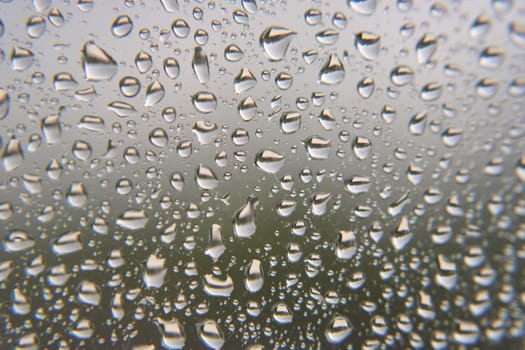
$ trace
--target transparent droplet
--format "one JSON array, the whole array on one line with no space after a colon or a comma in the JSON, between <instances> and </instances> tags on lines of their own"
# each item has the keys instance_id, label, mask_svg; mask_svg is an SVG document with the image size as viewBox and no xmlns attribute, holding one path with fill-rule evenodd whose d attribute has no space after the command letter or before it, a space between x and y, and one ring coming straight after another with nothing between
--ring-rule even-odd
<instances>
[{"instance_id":1,"label":"transparent droplet","mask_svg":"<svg viewBox=\"0 0 525 350\"><path fill-rule=\"evenodd\" d=\"M217 350L222 349L225 342L225 338L223 333L219 326L215 321L211 320L206 320L197 325L197 333L202 343L208 347L212 349Z\"/></svg>"},{"instance_id":2,"label":"transparent droplet","mask_svg":"<svg viewBox=\"0 0 525 350\"><path fill-rule=\"evenodd\" d=\"M249 96L241 100L241 101L238 106L238 110L241 117L244 121L250 121L256 117L257 113L257 106L256 102L254 98L250 96Z\"/></svg>"},{"instance_id":3,"label":"transparent droplet","mask_svg":"<svg viewBox=\"0 0 525 350\"><path fill-rule=\"evenodd\" d=\"M311 8L307 10L306 11L304 15L305 22L309 25L316 25L322 22L322 14L320 10L316 8Z\"/></svg>"},{"instance_id":4,"label":"transparent droplet","mask_svg":"<svg viewBox=\"0 0 525 350\"><path fill-rule=\"evenodd\" d=\"M186 341L186 338L183 326L181 324L178 320L174 318L169 320L165 320L159 317L157 317L155 321L160 331L161 335L161 343L164 348L169 349L183 349ZM163 3L169 1L167 0L163 0Z\"/></svg>"},{"instance_id":5,"label":"transparent droplet","mask_svg":"<svg viewBox=\"0 0 525 350\"><path fill-rule=\"evenodd\" d=\"M255 77L250 70L244 67L243 67L239 73L234 79L234 88L236 93L238 94L243 93L255 87L257 82L256 78Z\"/></svg>"},{"instance_id":6,"label":"transparent droplet","mask_svg":"<svg viewBox=\"0 0 525 350\"><path fill-rule=\"evenodd\" d=\"M249 197L246 202L235 214L233 218L233 222L234 232L237 237L242 238L248 238L252 236L256 231L255 214L255 209L258 203L258 199L255 197Z\"/></svg>"},{"instance_id":7,"label":"transparent droplet","mask_svg":"<svg viewBox=\"0 0 525 350\"><path fill-rule=\"evenodd\" d=\"M160 148L166 147L168 143L168 136L166 131L162 128L159 127L154 129L149 133L149 140L151 143L153 145Z\"/></svg>"},{"instance_id":8,"label":"transparent droplet","mask_svg":"<svg viewBox=\"0 0 525 350\"><path fill-rule=\"evenodd\" d=\"M140 82L137 78L130 76L124 76L119 82L119 87L122 94L126 97L134 97L140 92L141 86Z\"/></svg>"},{"instance_id":9,"label":"transparent droplet","mask_svg":"<svg viewBox=\"0 0 525 350\"><path fill-rule=\"evenodd\" d=\"M331 140L323 138L319 136L311 136L305 140L305 145L309 156L314 159L328 159L331 151Z\"/></svg>"},{"instance_id":10,"label":"transparent droplet","mask_svg":"<svg viewBox=\"0 0 525 350\"><path fill-rule=\"evenodd\" d=\"M38 38L42 36L45 31L46 27L46 24L45 17L41 16L32 16L30 17L29 17L26 23L26 27L27 33L30 38Z\"/></svg>"},{"instance_id":11,"label":"transparent droplet","mask_svg":"<svg viewBox=\"0 0 525 350\"><path fill-rule=\"evenodd\" d=\"M8 116L10 105L10 97L7 91L4 90L0 88L0 121Z\"/></svg>"},{"instance_id":12,"label":"transparent droplet","mask_svg":"<svg viewBox=\"0 0 525 350\"><path fill-rule=\"evenodd\" d=\"M338 41L339 37L339 33L337 30L331 29L325 29L316 33L315 37L318 43L322 45L332 45L336 43Z\"/></svg>"},{"instance_id":13,"label":"transparent droplet","mask_svg":"<svg viewBox=\"0 0 525 350\"><path fill-rule=\"evenodd\" d=\"M353 326L347 317L339 315L332 317L327 326L325 332L325 336L327 341L332 344L339 344L346 340L351 334L353 330Z\"/></svg>"},{"instance_id":14,"label":"transparent droplet","mask_svg":"<svg viewBox=\"0 0 525 350\"><path fill-rule=\"evenodd\" d=\"M142 50L135 56L134 62L139 72L143 74L147 72L151 69L153 65L153 61L151 55L146 52Z\"/></svg>"},{"instance_id":15,"label":"transparent droplet","mask_svg":"<svg viewBox=\"0 0 525 350\"><path fill-rule=\"evenodd\" d=\"M248 265L245 270L245 274L244 283L246 290L251 293L255 293L259 291L263 287L264 281L262 265L260 260L256 259L252 259Z\"/></svg>"},{"instance_id":16,"label":"transparent droplet","mask_svg":"<svg viewBox=\"0 0 525 350\"><path fill-rule=\"evenodd\" d=\"M231 62L237 62L241 60L244 56L244 53L240 47L235 44L230 44L224 48L224 55L225 59Z\"/></svg>"},{"instance_id":17,"label":"transparent droplet","mask_svg":"<svg viewBox=\"0 0 525 350\"><path fill-rule=\"evenodd\" d=\"M215 111L217 107L217 99L215 95L210 92L200 91L192 96L192 102L194 106L199 112L207 114Z\"/></svg>"},{"instance_id":18,"label":"transparent droplet","mask_svg":"<svg viewBox=\"0 0 525 350\"><path fill-rule=\"evenodd\" d=\"M321 69L319 75L319 81L323 84L330 85L339 84L344 80L345 76L345 72L343 64L340 60L336 54L332 54L327 62Z\"/></svg>"},{"instance_id":19,"label":"transparent droplet","mask_svg":"<svg viewBox=\"0 0 525 350\"><path fill-rule=\"evenodd\" d=\"M290 112L285 112L281 115L280 120L280 125L281 131L285 134L291 134L296 132L300 129L301 125L301 122L302 118L300 113L293 111L288 111Z\"/></svg>"},{"instance_id":20,"label":"transparent droplet","mask_svg":"<svg viewBox=\"0 0 525 350\"><path fill-rule=\"evenodd\" d=\"M177 79L180 73L180 69L178 61L175 58L171 57L167 57L163 62L163 67L165 74L171 79Z\"/></svg>"},{"instance_id":21,"label":"transparent droplet","mask_svg":"<svg viewBox=\"0 0 525 350\"><path fill-rule=\"evenodd\" d=\"M132 31L133 27L133 23L131 19L128 15L120 15L115 18L115 19L112 24L111 29L113 35L118 38L122 38L126 36Z\"/></svg>"},{"instance_id":22,"label":"transparent droplet","mask_svg":"<svg viewBox=\"0 0 525 350\"><path fill-rule=\"evenodd\" d=\"M401 65L396 67L391 71L390 76L392 83L398 86L403 86L408 84L412 82L414 78L414 72L410 67Z\"/></svg>"},{"instance_id":23,"label":"transparent droplet","mask_svg":"<svg viewBox=\"0 0 525 350\"><path fill-rule=\"evenodd\" d=\"M265 150L258 153L255 158L255 163L257 167L266 172L271 174L275 174L281 169L285 162L284 156L274 151L270 150Z\"/></svg>"},{"instance_id":24,"label":"transparent droplet","mask_svg":"<svg viewBox=\"0 0 525 350\"><path fill-rule=\"evenodd\" d=\"M16 71L23 71L27 69L32 66L35 61L34 55L32 51L28 49L18 46L12 47L10 58L11 68Z\"/></svg>"},{"instance_id":25,"label":"transparent droplet","mask_svg":"<svg viewBox=\"0 0 525 350\"><path fill-rule=\"evenodd\" d=\"M194 47L194 53L192 61L192 65L193 71L195 75L201 84L204 84L208 82L210 78L210 71L208 59L208 56L200 46Z\"/></svg>"},{"instance_id":26,"label":"transparent droplet","mask_svg":"<svg viewBox=\"0 0 525 350\"><path fill-rule=\"evenodd\" d=\"M283 60L286 55L287 51L292 39L297 33L288 29L284 27L276 26L272 26L267 28L261 33L260 40L260 44L263 49L265 53L267 58L271 61L279 61Z\"/></svg>"},{"instance_id":27,"label":"transparent droplet","mask_svg":"<svg viewBox=\"0 0 525 350\"><path fill-rule=\"evenodd\" d=\"M375 34L371 32L359 32L355 38L355 45L358 51L362 57L366 60L374 60L378 58L380 49L380 36Z\"/></svg>"},{"instance_id":28,"label":"transparent droplet","mask_svg":"<svg viewBox=\"0 0 525 350\"><path fill-rule=\"evenodd\" d=\"M144 228L148 222L148 218L145 211L143 210L128 209L121 214L116 220L116 224L123 229L128 230L138 230Z\"/></svg>"},{"instance_id":29,"label":"transparent droplet","mask_svg":"<svg viewBox=\"0 0 525 350\"><path fill-rule=\"evenodd\" d=\"M150 84L146 89L146 94L144 104L145 107L152 107L159 103L164 97L165 95L165 90L163 85L157 80L156 80Z\"/></svg>"},{"instance_id":30,"label":"transparent droplet","mask_svg":"<svg viewBox=\"0 0 525 350\"><path fill-rule=\"evenodd\" d=\"M347 0L348 6L357 13L363 15L372 15L376 10L377 4L377 0Z\"/></svg>"},{"instance_id":31,"label":"transparent droplet","mask_svg":"<svg viewBox=\"0 0 525 350\"><path fill-rule=\"evenodd\" d=\"M432 34L426 33L420 39L417 43L415 48L416 52L417 62L420 64L428 63L437 50L437 40Z\"/></svg>"},{"instance_id":32,"label":"transparent droplet","mask_svg":"<svg viewBox=\"0 0 525 350\"><path fill-rule=\"evenodd\" d=\"M372 96L373 93L375 89L375 83L373 79L371 78L364 78L358 82L357 86L357 90L359 94L362 98L367 99Z\"/></svg>"},{"instance_id":33,"label":"transparent droplet","mask_svg":"<svg viewBox=\"0 0 525 350\"><path fill-rule=\"evenodd\" d=\"M108 53L91 41L87 41L82 48L82 62L85 78L89 81L104 81L111 80L117 72L117 63Z\"/></svg>"}]
</instances>

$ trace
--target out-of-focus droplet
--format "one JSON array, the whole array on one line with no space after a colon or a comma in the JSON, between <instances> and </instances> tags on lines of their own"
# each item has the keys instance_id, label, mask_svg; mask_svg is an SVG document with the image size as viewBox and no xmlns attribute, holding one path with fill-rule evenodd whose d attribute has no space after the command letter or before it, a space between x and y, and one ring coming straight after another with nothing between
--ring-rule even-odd
<instances>
[{"instance_id":1,"label":"out-of-focus droplet","mask_svg":"<svg viewBox=\"0 0 525 350\"><path fill-rule=\"evenodd\" d=\"M8 92L3 89L0 88L0 120L1 120L7 117L9 112L10 104L10 97L8 93Z\"/></svg>"},{"instance_id":2,"label":"out-of-focus droplet","mask_svg":"<svg viewBox=\"0 0 525 350\"><path fill-rule=\"evenodd\" d=\"M2 163L6 171L12 171L18 168L23 164L24 158L24 153L21 144L19 140L12 137L6 144L4 149L2 153Z\"/></svg>"},{"instance_id":3,"label":"out-of-focus droplet","mask_svg":"<svg viewBox=\"0 0 525 350\"><path fill-rule=\"evenodd\" d=\"M197 325L197 333L202 343L206 346L212 349L217 350L222 349L225 342L225 338L223 333L219 326L215 321L211 320L206 320Z\"/></svg>"},{"instance_id":4,"label":"out-of-focus droplet","mask_svg":"<svg viewBox=\"0 0 525 350\"><path fill-rule=\"evenodd\" d=\"M28 36L35 39L41 37L45 31L46 27L45 17L41 16L32 16L30 17L29 17L26 23L26 28Z\"/></svg>"},{"instance_id":5,"label":"out-of-focus droplet","mask_svg":"<svg viewBox=\"0 0 525 350\"><path fill-rule=\"evenodd\" d=\"M409 227L408 219L406 217L402 217L400 222L396 230L392 234L391 241L396 251L400 251L404 249L412 239L413 235Z\"/></svg>"},{"instance_id":6,"label":"out-of-focus droplet","mask_svg":"<svg viewBox=\"0 0 525 350\"><path fill-rule=\"evenodd\" d=\"M364 78L358 82L357 86L357 90L359 94L362 98L367 99L372 96L373 93L375 89L375 83L373 79L368 77Z\"/></svg>"},{"instance_id":7,"label":"out-of-focus droplet","mask_svg":"<svg viewBox=\"0 0 525 350\"><path fill-rule=\"evenodd\" d=\"M401 65L397 66L391 71L390 76L392 83L398 86L403 86L412 82L414 78L414 72L410 67Z\"/></svg>"},{"instance_id":8,"label":"out-of-focus droplet","mask_svg":"<svg viewBox=\"0 0 525 350\"><path fill-rule=\"evenodd\" d=\"M424 111L416 114L412 116L410 120L408 125L410 133L413 135L417 136L423 134L424 131L426 127L426 124L427 112Z\"/></svg>"},{"instance_id":9,"label":"out-of-focus droplet","mask_svg":"<svg viewBox=\"0 0 525 350\"><path fill-rule=\"evenodd\" d=\"M116 224L123 229L128 230L138 230L144 228L148 222L148 218L145 211L143 210L128 209L121 214L116 220Z\"/></svg>"},{"instance_id":10,"label":"out-of-focus droplet","mask_svg":"<svg viewBox=\"0 0 525 350\"><path fill-rule=\"evenodd\" d=\"M172 13L178 10L179 8L178 0L160 0L161 3L164 8L168 13Z\"/></svg>"},{"instance_id":11,"label":"out-of-focus droplet","mask_svg":"<svg viewBox=\"0 0 525 350\"><path fill-rule=\"evenodd\" d=\"M325 336L327 341L332 344L339 344L346 340L351 334L353 330L353 326L347 317L339 315L335 315L337 316L332 317L327 326L325 332Z\"/></svg>"},{"instance_id":12,"label":"out-of-focus droplet","mask_svg":"<svg viewBox=\"0 0 525 350\"><path fill-rule=\"evenodd\" d=\"M81 57L85 78L89 81L107 81L112 79L117 72L118 68L115 60L108 53L91 41L87 41L82 48L82 57Z\"/></svg>"},{"instance_id":13,"label":"out-of-focus droplet","mask_svg":"<svg viewBox=\"0 0 525 350\"><path fill-rule=\"evenodd\" d=\"M165 265L166 265L166 258L161 258L155 255L151 254L146 261L144 265L144 269L143 280L146 287L154 289L160 288L164 283L166 274L168 270Z\"/></svg>"},{"instance_id":14,"label":"out-of-focus droplet","mask_svg":"<svg viewBox=\"0 0 525 350\"><path fill-rule=\"evenodd\" d=\"M428 63L437 50L437 39L431 33L425 33L420 39L417 43L415 48L416 52L417 62L420 64Z\"/></svg>"},{"instance_id":15,"label":"out-of-focus droplet","mask_svg":"<svg viewBox=\"0 0 525 350\"><path fill-rule=\"evenodd\" d=\"M18 46L15 46L11 51L10 60L11 64L11 68L15 71L23 71L27 69L32 66L35 60L34 55L32 51L26 48Z\"/></svg>"},{"instance_id":16,"label":"out-of-focus droplet","mask_svg":"<svg viewBox=\"0 0 525 350\"><path fill-rule=\"evenodd\" d=\"M371 15L376 11L377 5L377 0L347 0L347 3L349 7L357 13L363 15Z\"/></svg>"}]
</instances>

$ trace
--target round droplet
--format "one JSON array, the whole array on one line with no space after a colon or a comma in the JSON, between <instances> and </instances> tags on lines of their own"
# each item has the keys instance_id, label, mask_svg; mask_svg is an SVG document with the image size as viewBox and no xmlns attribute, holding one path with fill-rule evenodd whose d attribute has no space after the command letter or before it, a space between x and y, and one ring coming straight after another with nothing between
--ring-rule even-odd
<instances>
[{"instance_id":1,"label":"round droplet","mask_svg":"<svg viewBox=\"0 0 525 350\"><path fill-rule=\"evenodd\" d=\"M380 36L370 32L361 32L356 35L355 41L355 45L358 51L363 58L367 60L373 60L377 59L379 55L380 45Z\"/></svg>"},{"instance_id":2,"label":"round droplet","mask_svg":"<svg viewBox=\"0 0 525 350\"><path fill-rule=\"evenodd\" d=\"M166 147L168 143L168 136L165 130L164 129L159 127L152 130L149 134L149 140L151 143L153 145L160 148Z\"/></svg>"},{"instance_id":3,"label":"round droplet","mask_svg":"<svg viewBox=\"0 0 525 350\"><path fill-rule=\"evenodd\" d=\"M332 318L329 322L326 328L325 332L325 336L328 342L332 344L339 344L343 342L347 338L350 336L353 330L353 327L348 318L338 315Z\"/></svg>"},{"instance_id":4,"label":"round droplet","mask_svg":"<svg viewBox=\"0 0 525 350\"><path fill-rule=\"evenodd\" d=\"M125 76L120 80L119 85L121 93L126 97L134 97L140 92L141 86L140 82L137 78L130 76Z\"/></svg>"},{"instance_id":5,"label":"round droplet","mask_svg":"<svg viewBox=\"0 0 525 350\"><path fill-rule=\"evenodd\" d=\"M167 57L163 62L163 68L166 75L171 79L175 79L179 76L180 72L180 69L178 61L175 58L171 57Z\"/></svg>"},{"instance_id":6,"label":"round droplet","mask_svg":"<svg viewBox=\"0 0 525 350\"><path fill-rule=\"evenodd\" d=\"M126 36L132 31L133 27L133 23L130 17L126 15L121 15L116 17L112 24L111 29L113 35L118 38L122 38Z\"/></svg>"},{"instance_id":7,"label":"round droplet","mask_svg":"<svg viewBox=\"0 0 525 350\"><path fill-rule=\"evenodd\" d=\"M193 95L191 99L193 104L197 111L206 114L211 113L215 111L217 107L217 99L215 95L210 92L200 91Z\"/></svg>"}]
</instances>

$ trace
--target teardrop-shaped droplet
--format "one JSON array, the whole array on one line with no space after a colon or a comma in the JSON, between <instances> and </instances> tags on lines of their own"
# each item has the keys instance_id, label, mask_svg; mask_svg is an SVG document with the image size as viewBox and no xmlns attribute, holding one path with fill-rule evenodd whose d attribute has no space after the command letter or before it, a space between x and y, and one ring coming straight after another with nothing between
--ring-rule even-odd
<instances>
[{"instance_id":1,"label":"teardrop-shaped droplet","mask_svg":"<svg viewBox=\"0 0 525 350\"><path fill-rule=\"evenodd\" d=\"M81 57L85 78L89 81L107 81L112 79L117 72L118 68L116 62L108 53L91 41L87 41L82 48L82 57Z\"/></svg>"},{"instance_id":2,"label":"teardrop-shaped droplet","mask_svg":"<svg viewBox=\"0 0 525 350\"><path fill-rule=\"evenodd\" d=\"M434 54L437 50L437 40L432 34L426 33L419 40L416 45L416 52L417 62L420 64L428 63L431 59Z\"/></svg>"},{"instance_id":3,"label":"teardrop-shaped droplet","mask_svg":"<svg viewBox=\"0 0 525 350\"><path fill-rule=\"evenodd\" d=\"M192 65L193 71L195 75L201 84L204 84L208 82L210 78L210 71L208 59L208 56L200 46L194 47L194 53L192 61Z\"/></svg>"},{"instance_id":4,"label":"teardrop-shaped droplet","mask_svg":"<svg viewBox=\"0 0 525 350\"><path fill-rule=\"evenodd\" d=\"M250 96L249 96L241 100L241 101L238 106L238 110L241 117L244 121L251 121L257 114L257 106L256 102L254 98Z\"/></svg>"},{"instance_id":5,"label":"teardrop-shaped droplet","mask_svg":"<svg viewBox=\"0 0 525 350\"><path fill-rule=\"evenodd\" d=\"M258 153L255 158L255 163L257 167L266 172L271 174L275 174L281 169L285 162L284 156L274 151L270 150L265 150Z\"/></svg>"},{"instance_id":6,"label":"teardrop-shaped droplet","mask_svg":"<svg viewBox=\"0 0 525 350\"><path fill-rule=\"evenodd\" d=\"M126 36L132 31L133 27L133 23L131 19L128 15L121 15L116 17L112 24L111 29L113 35L118 38L122 38Z\"/></svg>"},{"instance_id":7,"label":"teardrop-shaped droplet","mask_svg":"<svg viewBox=\"0 0 525 350\"><path fill-rule=\"evenodd\" d=\"M233 218L233 222L234 232L237 237L242 238L248 238L252 236L256 231L255 214L255 209L258 203L258 199L255 197L249 197L246 202L235 214Z\"/></svg>"},{"instance_id":8,"label":"teardrop-shaped droplet","mask_svg":"<svg viewBox=\"0 0 525 350\"><path fill-rule=\"evenodd\" d=\"M202 189L212 190L217 187L218 183L218 179L213 170L205 165L200 164L197 170L195 180L198 186Z\"/></svg>"},{"instance_id":9,"label":"teardrop-shaped droplet","mask_svg":"<svg viewBox=\"0 0 525 350\"><path fill-rule=\"evenodd\" d=\"M426 122L427 112L420 112L411 117L410 121L409 122L409 130L412 135L421 135L424 131L426 127Z\"/></svg>"},{"instance_id":10,"label":"teardrop-shaped droplet","mask_svg":"<svg viewBox=\"0 0 525 350\"><path fill-rule=\"evenodd\" d=\"M344 80L345 76L345 72L343 64L336 54L332 54L327 62L321 69L319 75L319 81L323 84L330 85L339 84Z\"/></svg>"},{"instance_id":11,"label":"teardrop-shaped droplet","mask_svg":"<svg viewBox=\"0 0 525 350\"><path fill-rule=\"evenodd\" d=\"M358 82L357 86L357 90L359 94L362 98L367 99L372 95L375 89L375 83L373 79L369 77L365 78L364 78Z\"/></svg>"},{"instance_id":12,"label":"teardrop-shaped droplet","mask_svg":"<svg viewBox=\"0 0 525 350\"><path fill-rule=\"evenodd\" d=\"M259 291L263 286L264 282L262 265L260 260L256 259L252 259L246 268L245 273L244 284L247 291L251 293L255 293Z\"/></svg>"},{"instance_id":13,"label":"teardrop-shaped droplet","mask_svg":"<svg viewBox=\"0 0 525 350\"><path fill-rule=\"evenodd\" d=\"M260 43L265 53L267 58L271 61L279 61L283 60L286 55L287 51L292 39L297 33L284 27L276 26L272 26L265 29L261 34L260 39Z\"/></svg>"},{"instance_id":14,"label":"teardrop-shaped droplet","mask_svg":"<svg viewBox=\"0 0 525 350\"><path fill-rule=\"evenodd\" d=\"M398 86L403 86L408 84L412 82L414 78L414 72L410 67L402 65L398 66L397 66L391 71L390 76L392 83Z\"/></svg>"},{"instance_id":15,"label":"teardrop-shaped droplet","mask_svg":"<svg viewBox=\"0 0 525 350\"><path fill-rule=\"evenodd\" d=\"M392 233L391 242L397 252L404 249L412 239L413 235L409 227L408 220L406 217L402 217L400 222L396 230Z\"/></svg>"},{"instance_id":16,"label":"teardrop-shaped droplet","mask_svg":"<svg viewBox=\"0 0 525 350\"><path fill-rule=\"evenodd\" d=\"M205 254L209 256L216 262L224 252L225 250L224 242L222 234L222 227L217 224L213 224L210 228L209 241L208 246L205 251Z\"/></svg>"},{"instance_id":17,"label":"teardrop-shaped droplet","mask_svg":"<svg viewBox=\"0 0 525 350\"><path fill-rule=\"evenodd\" d=\"M359 32L356 36L355 41L355 45L358 51L363 58L367 60L374 60L378 58L380 49L380 36L375 34L371 32Z\"/></svg>"},{"instance_id":18,"label":"teardrop-shaped droplet","mask_svg":"<svg viewBox=\"0 0 525 350\"><path fill-rule=\"evenodd\" d=\"M153 65L153 61L151 55L145 51L141 50L135 57L134 61L137 68L139 72L143 74L149 71Z\"/></svg>"},{"instance_id":19,"label":"teardrop-shaped droplet","mask_svg":"<svg viewBox=\"0 0 525 350\"><path fill-rule=\"evenodd\" d=\"M163 85L157 80L153 82L147 87L144 105L146 107L153 107L163 99L165 95L165 90Z\"/></svg>"},{"instance_id":20,"label":"teardrop-shaped droplet","mask_svg":"<svg viewBox=\"0 0 525 350\"><path fill-rule=\"evenodd\" d=\"M257 82L256 78L255 77L250 70L244 67L243 67L239 73L234 79L234 88L236 93L238 94L243 93L255 87Z\"/></svg>"},{"instance_id":21,"label":"teardrop-shaped droplet","mask_svg":"<svg viewBox=\"0 0 525 350\"><path fill-rule=\"evenodd\" d=\"M280 118L280 123L281 131L285 134L291 134L296 132L300 129L302 117L301 114L295 111L289 111L283 113Z\"/></svg>"},{"instance_id":22,"label":"teardrop-shaped droplet","mask_svg":"<svg viewBox=\"0 0 525 350\"><path fill-rule=\"evenodd\" d=\"M358 159L363 160L367 159L371 153L372 145L371 141L367 138L358 136L355 140L352 146L354 154Z\"/></svg>"}]
</instances>

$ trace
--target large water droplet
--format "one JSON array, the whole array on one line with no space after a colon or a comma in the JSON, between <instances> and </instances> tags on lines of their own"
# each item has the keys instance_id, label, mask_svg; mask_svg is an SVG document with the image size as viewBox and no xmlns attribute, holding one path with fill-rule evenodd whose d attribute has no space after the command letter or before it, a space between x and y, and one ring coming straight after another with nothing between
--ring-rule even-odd
<instances>
[{"instance_id":1,"label":"large water droplet","mask_svg":"<svg viewBox=\"0 0 525 350\"><path fill-rule=\"evenodd\" d=\"M252 236L256 231L255 214L255 210L259 200L255 197L249 197L246 202L235 214L233 218L233 222L234 232L237 237L242 238L248 238Z\"/></svg>"},{"instance_id":2,"label":"large water droplet","mask_svg":"<svg viewBox=\"0 0 525 350\"><path fill-rule=\"evenodd\" d=\"M81 59L83 67L85 79L89 81L104 81L111 80L118 70L117 63L108 53L91 41L87 41L82 48L82 55Z\"/></svg>"},{"instance_id":3,"label":"large water droplet","mask_svg":"<svg viewBox=\"0 0 525 350\"><path fill-rule=\"evenodd\" d=\"M261 33L260 40L260 44L264 50L267 57L270 61L278 61L283 60L286 55L287 51L292 39L297 33L284 27L276 26L272 26L267 28Z\"/></svg>"},{"instance_id":4,"label":"large water droplet","mask_svg":"<svg viewBox=\"0 0 525 350\"><path fill-rule=\"evenodd\" d=\"M194 47L194 54L192 60L192 65L193 71L195 75L201 84L204 84L208 82L210 78L210 70L209 66L208 57L204 50L200 46Z\"/></svg>"},{"instance_id":5,"label":"large water droplet","mask_svg":"<svg viewBox=\"0 0 525 350\"><path fill-rule=\"evenodd\" d=\"M192 96L192 102L194 106L199 112L207 114L207 113L211 113L215 111L217 107L217 98L213 93L204 91L200 91Z\"/></svg>"},{"instance_id":6,"label":"large water droplet","mask_svg":"<svg viewBox=\"0 0 525 350\"><path fill-rule=\"evenodd\" d=\"M342 63L336 54L332 54L327 62L321 69L319 75L319 81L323 84L330 85L339 84L344 80L345 76L345 71Z\"/></svg>"},{"instance_id":7,"label":"large water droplet","mask_svg":"<svg viewBox=\"0 0 525 350\"><path fill-rule=\"evenodd\" d=\"M285 162L284 156L274 151L270 150L265 150L258 153L255 158L255 163L257 167L266 172L271 174L275 174L281 169Z\"/></svg>"}]
</instances>

